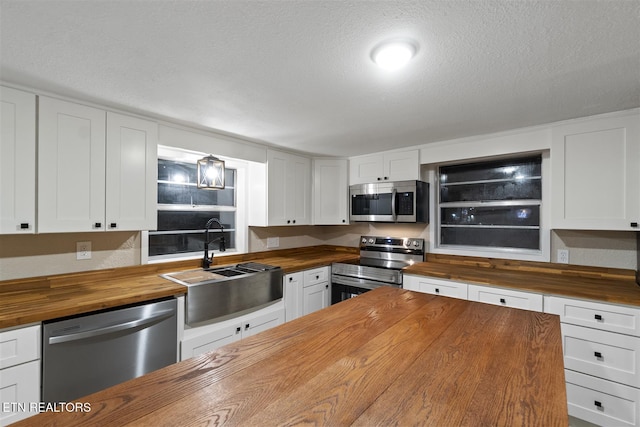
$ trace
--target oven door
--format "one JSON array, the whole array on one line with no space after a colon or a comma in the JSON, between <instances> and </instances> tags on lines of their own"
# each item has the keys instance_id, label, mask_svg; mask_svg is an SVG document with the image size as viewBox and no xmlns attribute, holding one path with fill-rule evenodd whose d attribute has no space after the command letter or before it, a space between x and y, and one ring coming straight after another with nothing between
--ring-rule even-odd
<instances>
[{"instance_id":1,"label":"oven door","mask_svg":"<svg viewBox=\"0 0 640 427\"><path fill-rule=\"evenodd\" d=\"M383 286L389 286L401 288L402 284L396 284L384 282L380 282L361 278L333 274L332 277L332 304L334 304L362 294L373 289Z\"/></svg>"}]
</instances>

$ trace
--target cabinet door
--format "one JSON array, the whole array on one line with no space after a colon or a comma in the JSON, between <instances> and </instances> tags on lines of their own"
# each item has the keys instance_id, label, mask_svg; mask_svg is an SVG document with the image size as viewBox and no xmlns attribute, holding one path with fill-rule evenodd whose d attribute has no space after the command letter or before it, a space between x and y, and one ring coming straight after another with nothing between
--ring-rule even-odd
<instances>
[{"instance_id":1,"label":"cabinet door","mask_svg":"<svg viewBox=\"0 0 640 427\"><path fill-rule=\"evenodd\" d=\"M624 306L552 296L545 296L544 303L545 312L559 315L561 323L568 323L581 326L640 337L640 309L633 307Z\"/></svg>"},{"instance_id":2,"label":"cabinet door","mask_svg":"<svg viewBox=\"0 0 640 427\"><path fill-rule=\"evenodd\" d=\"M562 323L561 325L562 333L565 368L635 387L640 387L640 338Z\"/></svg>"},{"instance_id":3,"label":"cabinet door","mask_svg":"<svg viewBox=\"0 0 640 427\"><path fill-rule=\"evenodd\" d=\"M349 164L349 183L350 185L376 182L384 178L384 160L382 154L377 155L363 156L350 159Z\"/></svg>"},{"instance_id":4,"label":"cabinet door","mask_svg":"<svg viewBox=\"0 0 640 427\"><path fill-rule=\"evenodd\" d=\"M0 403L9 405L0 411L0 425L4 426L38 413L37 408L34 408L30 405L37 404L40 400L40 360L33 361L8 368L0 370ZM21 405L14 407L10 404Z\"/></svg>"},{"instance_id":5,"label":"cabinet door","mask_svg":"<svg viewBox=\"0 0 640 427\"><path fill-rule=\"evenodd\" d=\"M85 106L40 96L39 105L38 181L38 232L66 232L103 231L105 227L105 111Z\"/></svg>"},{"instance_id":6,"label":"cabinet door","mask_svg":"<svg viewBox=\"0 0 640 427\"><path fill-rule=\"evenodd\" d=\"M329 285L328 281L323 283L319 283L309 286L303 287L303 301L302 316L327 307L330 305L330 296Z\"/></svg>"},{"instance_id":7,"label":"cabinet door","mask_svg":"<svg viewBox=\"0 0 640 427\"><path fill-rule=\"evenodd\" d=\"M552 175L552 227L570 229L636 230L640 221L640 143L640 117L635 114L630 116L600 119L554 127L551 153Z\"/></svg>"},{"instance_id":8,"label":"cabinet door","mask_svg":"<svg viewBox=\"0 0 640 427\"><path fill-rule=\"evenodd\" d=\"M311 163L310 159L299 156L290 156L288 168L288 176L286 184L288 217L287 224L291 221L291 225L307 225L311 223Z\"/></svg>"},{"instance_id":9,"label":"cabinet door","mask_svg":"<svg viewBox=\"0 0 640 427\"><path fill-rule=\"evenodd\" d=\"M384 176L393 181L414 180L420 180L419 150L411 150L409 151L386 153L384 156Z\"/></svg>"},{"instance_id":10,"label":"cabinet door","mask_svg":"<svg viewBox=\"0 0 640 427\"><path fill-rule=\"evenodd\" d=\"M347 160L339 160L315 159L313 163L313 168L314 172L313 179L313 223L316 225L347 225L349 216L348 204Z\"/></svg>"},{"instance_id":11,"label":"cabinet door","mask_svg":"<svg viewBox=\"0 0 640 427\"><path fill-rule=\"evenodd\" d=\"M469 300L513 308L523 309L543 312L543 296L539 294L517 291L506 289L473 285L468 285L468 298Z\"/></svg>"},{"instance_id":12,"label":"cabinet door","mask_svg":"<svg viewBox=\"0 0 640 427\"><path fill-rule=\"evenodd\" d=\"M181 346L181 360L185 360L190 358L213 350L241 339L242 335L242 328L240 323L236 325L225 325L215 329L209 329L204 333L183 339Z\"/></svg>"},{"instance_id":13,"label":"cabinet door","mask_svg":"<svg viewBox=\"0 0 640 427\"><path fill-rule=\"evenodd\" d=\"M286 225L288 216L287 201L290 196L287 193L287 182L288 178L287 173L288 159L288 155L277 151L269 150L267 154L268 191L267 192L268 218L268 224L272 226L281 225Z\"/></svg>"},{"instance_id":14,"label":"cabinet door","mask_svg":"<svg viewBox=\"0 0 640 427\"><path fill-rule=\"evenodd\" d=\"M403 288L406 289L435 295L444 296L462 299L467 299L468 288L467 284L448 280L439 279L428 277L404 275L403 278Z\"/></svg>"},{"instance_id":15,"label":"cabinet door","mask_svg":"<svg viewBox=\"0 0 640 427\"><path fill-rule=\"evenodd\" d=\"M109 112L107 118L106 220L107 230L153 230L157 228L157 124L153 122Z\"/></svg>"},{"instance_id":16,"label":"cabinet door","mask_svg":"<svg viewBox=\"0 0 640 427\"><path fill-rule=\"evenodd\" d=\"M269 150L267 154L268 170L268 190L267 194L268 214L268 222L270 226L285 225L309 225L311 216L310 208L311 178L311 164L310 159L273 150Z\"/></svg>"},{"instance_id":17,"label":"cabinet door","mask_svg":"<svg viewBox=\"0 0 640 427\"><path fill-rule=\"evenodd\" d=\"M28 93L0 86L0 99L1 103L0 116L0 234L35 233L36 161L36 108L35 95Z\"/></svg>"},{"instance_id":18,"label":"cabinet door","mask_svg":"<svg viewBox=\"0 0 640 427\"><path fill-rule=\"evenodd\" d=\"M637 426L640 421L640 390L619 384L569 370L565 370L568 406L569 415L603 426Z\"/></svg>"},{"instance_id":19,"label":"cabinet door","mask_svg":"<svg viewBox=\"0 0 640 427\"><path fill-rule=\"evenodd\" d=\"M267 313L250 318L244 321L242 327L242 338L246 338L284 323L285 317L284 309L281 309L276 311Z\"/></svg>"},{"instance_id":20,"label":"cabinet door","mask_svg":"<svg viewBox=\"0 0 640 427\"><path fill-rule=\"evenodd\" d=\"M288 274L283 278L284 282L284 293L285 315L286 321L289 321L298 318L301 314L303 279L303 273L301 272Z\"/></svg>"},{"instance_id":21,"label":"cabinet door","mask_svg":"<svg viewBox=\"0 0 640 427\"><path fill-rule=\"evenodd\" d=\"M41 333L41 325L36 325L9 329L3 330L0 334L0 370L6 368L35 360L40 359Z\"/></svg>"}]
</instances>

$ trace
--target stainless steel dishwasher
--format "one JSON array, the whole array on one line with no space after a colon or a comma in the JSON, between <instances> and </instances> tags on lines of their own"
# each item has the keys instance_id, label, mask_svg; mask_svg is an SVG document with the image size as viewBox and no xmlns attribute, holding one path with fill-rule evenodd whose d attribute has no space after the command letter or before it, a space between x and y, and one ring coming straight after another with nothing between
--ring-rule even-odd
<instances>
[{"instance_id":1,"label":"stainless steel dishwasher","mask_svg":"<svg viewBox=\"0 0 640 427\"><path fill-rule=\"evenodd\" d=\"M174 363L177 359L177 300L171 299L111 310L43 323L42 399L45 402L67 402Z\"/></svg>"}]
</instances>

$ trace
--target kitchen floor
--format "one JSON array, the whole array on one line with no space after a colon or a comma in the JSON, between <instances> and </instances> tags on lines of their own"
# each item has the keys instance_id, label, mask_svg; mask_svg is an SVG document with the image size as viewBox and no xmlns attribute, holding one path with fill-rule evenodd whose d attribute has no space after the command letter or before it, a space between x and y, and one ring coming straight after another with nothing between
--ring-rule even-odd
<instances>
[{"instance_id":1,"label":"kitchen floor","mask_svg":"<svg viewBox=\"0 0 640 427\"><path fill-rule=\"evenodd\" d=\"M569 427L598 427L597 425L571 416L569 416Z\"/></svg>"}]
</instances>

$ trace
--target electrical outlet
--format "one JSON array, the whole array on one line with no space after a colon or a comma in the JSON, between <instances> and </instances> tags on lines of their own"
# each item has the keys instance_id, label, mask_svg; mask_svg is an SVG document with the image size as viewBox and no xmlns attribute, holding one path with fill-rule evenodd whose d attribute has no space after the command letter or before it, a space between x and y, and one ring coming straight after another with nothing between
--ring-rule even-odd
<instances>
[{"instance_id":1,"label":"electrical outlet","mask_svg":"<svg viewBox=\"0 0 640 427\"><path fill-rule=\"evenodd\" d=\"M569 250L565 249L558 249L557 252L557 263L569 264Z\"/></svg>"},{"instance_id":2,"label":"electrical outlet","mask_svg":"<svg viewBox=\"0 0 640 427\"><path fill-rule=\"evenodd\" d=\"M271 238L267 238L267 248L278 248L279 246L279 237L269 237Z\"/></svg>"},{"instance_id":3,"label":"electrical outlet","mask_svg":"<svg viewBox=\"0 0 640 427\"><path fill-rule=\"evenodd\" d=\"M91 244L90 240L85 242L77 242L76 245L77 250L76 257L77 255L77 260L85 260L90 259L92 258L91 249Z\"/></svg>"}]
</instances>

